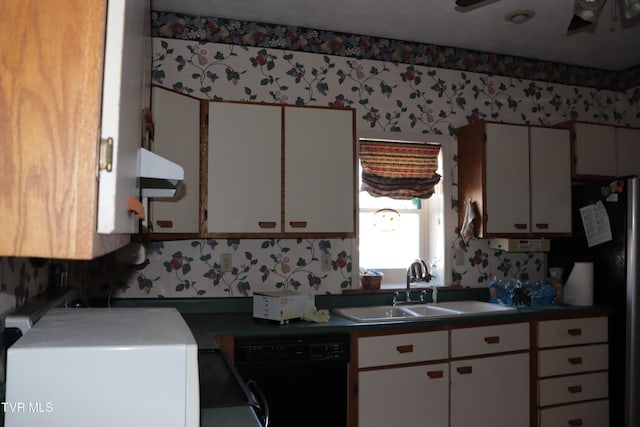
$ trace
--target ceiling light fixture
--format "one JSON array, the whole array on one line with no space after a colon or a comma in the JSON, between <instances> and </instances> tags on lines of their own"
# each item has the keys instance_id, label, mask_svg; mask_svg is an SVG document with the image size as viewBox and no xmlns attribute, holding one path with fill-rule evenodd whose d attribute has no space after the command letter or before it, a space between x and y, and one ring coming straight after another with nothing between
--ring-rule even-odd
<instances>
[{"instance_id":1,"label":"ceiling light fixture","mask_svg":"<svg viewBox=\"0 0 640 427\"><path fill-rule=\"evenodd\" d=\"M521 24L529 20L535 16L535 12L531 10L527 9L523 9L521 10L516 10L509 13L505 16L505 20L512 23L517 24Z\"/></svg>"}]
</instances>

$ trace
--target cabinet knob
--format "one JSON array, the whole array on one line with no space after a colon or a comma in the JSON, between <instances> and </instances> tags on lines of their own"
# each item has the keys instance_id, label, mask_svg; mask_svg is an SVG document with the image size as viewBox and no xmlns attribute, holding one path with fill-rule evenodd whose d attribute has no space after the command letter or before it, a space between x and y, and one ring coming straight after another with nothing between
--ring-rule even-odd
<instances>
[{"instance_id":1,"label":"cabinet knob","mask_svg":"<svg viewBox=\"0 0 640 427\"><path fill-rule=\"evenodd\" d=\"M274 228L277 226L276 221L259 221L258 224L260 228L270 228L268 229Z\"/></svg>"},{"instance_id":2,"label":"cabinet knob","mask_svg":"<svg viewBox=\"0 0 640 427\"><path fill-rule=\"evenodd\" d=\"M306 228L307 226L307 222L305 221L290 221L289 224L292 228Z\"/></svg>"},{"instance_id":3,"label":"cabinet knob","mask_svg":"<svg viewBox=\"0 0 640 427\"><path fill-rule=\"evenodd\" d=\"M461 366L456 369L459 374L463 375L472 373L472 366Z\"/></svg>"},{"instance_id":4,"label":"cabinet knob","mask_svg":"<svg viewBox=\"0 0 640 427\"><path fill-rule=\"evenodd\" d=\"M583 363L581 362L583 362L581 357L570 357L568 360L568 362L572 365L578 365Z\"/></svg>"},{"instance_id":5,"label":"cabinet knob","mask_svg":"<svg viewBox=\"0 0 640 427\"><path fill-rule=\"evenodd\" d=\"M574 394L581 393L582 391L582 386L580 385L576 385L574 386L570 386L567 388L569 392L569 393Z\"/></svg>"},{"instance_id":6,"label":"cabinet knob","mask_svg":"<svg viewBox=\"0 0 640 427\"><path fill-rule=\"evenodd\" d=\"M401 345L396 347L398 352L401 353L409 353L413 352L413 345Z\"/></svg>"},{"instance_id":7,"label":"cabinet knob","mask_svg":"<svg viewBox=\"0 0 640 427\"><path fill-rule=\"evenodd\" d=\"M428 378L433 379L443 378L444 372L441 370L437 370L439 371L428 371L427 374Z\"/></svg>"},{"instance_id":8,"label":"cabinet knob","mask_svg":"<svg viewBox=\"0 0 640 427\"><path fill-rule=\"evenodd\" d=\"M572 336L578 336L582 335L582 329L580 328L572 328L567 330L568 334Z\"/></svg>"}]
</instances>

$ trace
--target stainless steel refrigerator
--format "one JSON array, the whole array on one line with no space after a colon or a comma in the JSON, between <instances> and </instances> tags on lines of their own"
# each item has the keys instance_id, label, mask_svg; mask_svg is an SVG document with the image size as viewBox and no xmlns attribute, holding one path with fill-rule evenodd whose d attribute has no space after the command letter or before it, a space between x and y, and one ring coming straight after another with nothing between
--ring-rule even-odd
<instances>
[{"instance_id":1,"label":"stainless steel refrigerator","mask_svg":"<svg viewBox=\"0 0 640 427\"><path fill-rule=\"evenodd\" d=\"M572 187L573 237L552 239L548 260L548 267L563 267L566 281L575 262L594 262L594 304L611 307L609 326L610 426L640 427L640 373L638 365L640 356L639 342L640 338L640 325L639 252L640 230L638 177L625 177L617 179L624 184L620 192L606 200L605 196L613 180L574 182ZM579 208L599 202L604 203L611 230L611 240L589 247Z\"/></svg>"}]
</instances>

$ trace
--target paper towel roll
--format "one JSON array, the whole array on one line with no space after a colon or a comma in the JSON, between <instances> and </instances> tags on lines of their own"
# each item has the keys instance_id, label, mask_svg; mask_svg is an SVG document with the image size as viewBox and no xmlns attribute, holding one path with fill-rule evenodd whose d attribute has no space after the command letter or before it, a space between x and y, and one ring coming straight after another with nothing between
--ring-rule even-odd
<instances>
[{"instance_id":1,"label":"paper towel roll","mask_svg":"<svg viewBox=\"0 0 640 427\"><path fill-rule=\"evenodd\" d=\"M593 263L589 262L576 262L568 278L563 290L563 300L566 304L581 306L588 306L593 304Z\"/></svg>"}]
</instances>

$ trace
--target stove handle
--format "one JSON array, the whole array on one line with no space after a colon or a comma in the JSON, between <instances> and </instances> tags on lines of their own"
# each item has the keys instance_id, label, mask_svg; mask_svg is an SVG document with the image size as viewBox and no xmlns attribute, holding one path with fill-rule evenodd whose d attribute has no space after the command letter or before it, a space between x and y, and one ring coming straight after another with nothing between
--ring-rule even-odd
<instances>
[{"instance_id":1,"label":"stove handle","mask_svg":"<svg viewBox=\"0 0 640 427\"><path fill-rule=\"evenodd\" d=\"M269 406L265 396L261 389L259 387L255 380L251 379L247 381L247 386L256 399L257 403L255 407L263 427L269 427L270 421L270 415Z\"/></svg>"}]
</instances>

